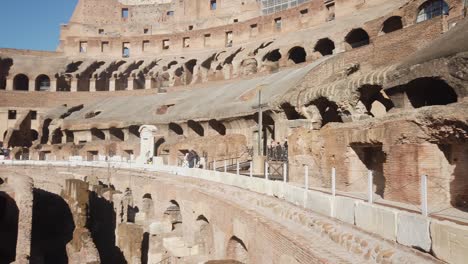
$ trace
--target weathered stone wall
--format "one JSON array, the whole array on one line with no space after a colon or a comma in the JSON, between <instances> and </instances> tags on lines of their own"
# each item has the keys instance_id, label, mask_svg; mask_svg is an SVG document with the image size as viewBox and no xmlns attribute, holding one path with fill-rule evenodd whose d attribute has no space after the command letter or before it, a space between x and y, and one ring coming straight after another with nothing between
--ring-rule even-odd
<instances>
[{"instance_id":1,"label":"weathered stone wall","mask_svg":"<svg viewBox=\"0 0 468 264\"><path fill-rule=\"evenodd\" d=\"M54 172L46 167L25 168L24 173L34 170L38 187L43 188L54 185L59 187L65 183L65 179L74 177L81 178L92 173L105 182L109 179L115 188L122 190L128 188L132 191L127 193L133 198L132 207L144 208L145 197L151 197L154 204L156 218L152 220L153 226L150 230L150 240L165 233L160 229L154 227L161 224L159 216L164 215L163 211L176 205L180 213L178 218L182 225L180 232L171 233L183 237L163 236L162 240L165 247L169 246L172 253L186 255L182 260L190 260L182 248L188 246L192 248L188 254L195 254L199 248L194 240L198 231L197 219L207 219L212 230L214 245L209 259L222 259L233 257L247 263L283 263L287 260L295 259L296 263L313 263L321 260L349 262L353 263L366 260L377 261L395 259L402 263L410 263L414 261L431 263L436 260L404 248L393 242L378 240L345 225L335 223L324 217L307 212L286 202L224 185L192 178L180 178L174 175L159 175L155 177L150 174L143 174L122 170L111 171L112 176L108 179L105 169L74 168L75 176L61 173L65 168L56 167ZM119 239L126 237L131 238L132 243L118 242L127 259L132 257L132 263L138 263L139 243L138 235L140 231L128 233L123 232L124 226L146 225L151 222L143 221L136 213L135 223L120 224ZM230 245L234 237L242 242L246 249L247 260L237 258L245 255L230 254ZM316 194L310 193L310 209L315 211L325 205L325 200ZM282 191L276 186L274 192L287 192L288 200L296 196L302 201L302 194L299 188L290 186ZM50 172L60 176L53 180L53 185L49 181ZM385 229L391 233L390 240L397 239L390 226ZM271 185L258 185L260 191L264 187L272 188L276 183L271 181ZM186 170L186 172L192 172L201 176L202 170ZM268 215L273 214L280 218L273 220ZM2 166L2 173L11 169ZM371 216L374 210L386 210L371 207ZM154 245L149 243L149 253ZM292 238L289 232L297 233ZM255 180L245 177L246 181ZM395 216L397 212L389 211ZM285 224L291 228L284 229ZM210 170L207 174L214 174ZM395 222L392 226L396 230ZM259 183L264 181L258 178ZM380 223L374 223L378 227Z\"/></svg>"},{"instance_id":2,"label":"weathered stone wall","mask_svg":"<svg viewBox=\"0 0 468 264\"><path fill-rule=\"evenodd\" d=\"M336 168L338 190L365 193L366 191L368 170L374 171L374 191L385 199L414 204L420 204L420 178L423 174L428 176L429 205L433 208L446 208L451 206L460 207L467 187L461 183L463 176L460 172L466 159L466 135L460 137L460 142L455 144L447 141L449 139L434 139L429 131L446 129L451 130L456 130L455 126L446 127L442 125L433 127L423 122L414 123L414 119L423 119L422 112L417 111L415 116L404 118L405 112L394 114L384 122L379 119L343 124L333 123L319 130L296 129L289 138L289 151L290 165L289 180L300 184L304 184L304 165L309 166L310 187L321 188L330 188L331 168ZM458 106L454 105L443 110L442 107L434 107L433 111L448 111L455 117L460 109L464 109L464 102ZM381 159L377 155L384 155ZM446 119L451 120L448 114Z\"/></svg>"}]
</instances>

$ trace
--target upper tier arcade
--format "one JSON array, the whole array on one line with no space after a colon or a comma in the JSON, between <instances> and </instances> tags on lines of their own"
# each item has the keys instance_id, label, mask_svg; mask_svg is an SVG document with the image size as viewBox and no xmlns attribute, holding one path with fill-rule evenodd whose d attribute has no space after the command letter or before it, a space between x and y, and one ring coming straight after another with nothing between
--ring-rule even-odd
<instances>
[{"instance_id":1,"label":"upper tier arcade","mask_svg":"<svg viewBox=\"0 0 468 264\"><path fill-rule=\"evenodd\" d=\"M149 6L159 7L175 3L123 1L119 2L112 0L98 1L84 0L79 2L70 23L62 29L60 52L47 52L0 50L0 90L37 91L111 91L149 89L164 91L173 86L191 86L198 83L239 78L247 78L252 75L270 74L296 64L313 62L321 57L341 53L342 63L359 63L361 70L369 70L398 62L402 56L406 56L425 46L428 42L455 25L463 15L464 7L455 0L414 0L382 1L341 0L334 2L311 1L272 14L264 15L259 4L254 17L218 25L217 19L224 16L220 12L226 12L234 16L239 8L231 12L220 10L229 1L216 3L212 19L207 27L189 27L182 30L177 29L182 22L177 20L164 22L160 25L170 25L171 31L146 31L147 27L138 19L146 17L135 10L150 10ZM115 11L107 13L118 17L103 21L95 19L107 17L98 12L102 5L108 5L108 9L124 10L126 14ZM395 56L376 56L384 49ZM204 20L203 16L187 14L191 19ZM429 9L428 6L441 5L441 9ZM107 26L115 29L116 34L110 34ZM128 16L124 21L116 15ZM241 2L247 7L249 2ZM192 11L199 9L186 7ZM240 12L246 16L250 12ZM183 6L184 2L176 2Z\"/></svg>"}]
</instances>

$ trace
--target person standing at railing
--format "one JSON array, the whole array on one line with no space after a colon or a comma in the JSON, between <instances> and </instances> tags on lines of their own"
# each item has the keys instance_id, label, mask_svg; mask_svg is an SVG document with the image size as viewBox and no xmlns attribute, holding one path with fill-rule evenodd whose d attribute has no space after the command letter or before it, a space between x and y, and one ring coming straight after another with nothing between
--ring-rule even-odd
<instances>
[{"instance_id":1,"label":"person standing at railing","mask_svg":"<svg viewBox=\"0 0 468 264\"><path fill-rule=\"evenodd\" d=\"M188 154L188 158L189 168L194 168L196 164L197 164L199 160L199 156L198 155L196 151L195 153L195 151L191 149Z\"/></svg>"},{"instance_id":2,"label":"person standing at railing","mask_svg":"<svg viewBox=\"0 0 468 264\"><path fill-rule=\"evenodd\" d=\"M189 167L189 163L188 159L189 153L186 153L183 159L182 167L186 167L185 168Z\"/></svg>"},{"instance_id":3,"label":"person standing at railing","mask_svg":"<svg viewBox=\"0 0 468 264\"><path fill-rule=\"evenodd\" d=\"M281 142L276 142L275 151L275 160L281 160L282 158L283 149L280 143Z\"/></svg>"},{"instance_id":4,"label":"person standing at railing","mask_svg":"<svg viewBox=\"0 0 468 264\"><path fill-rule=\"evenodd\" d=\"M282 156L283 160L287 161L288 159L288 144L287 140L286 140L283 145L283 154Z\"/></svg>"}]
</instances>

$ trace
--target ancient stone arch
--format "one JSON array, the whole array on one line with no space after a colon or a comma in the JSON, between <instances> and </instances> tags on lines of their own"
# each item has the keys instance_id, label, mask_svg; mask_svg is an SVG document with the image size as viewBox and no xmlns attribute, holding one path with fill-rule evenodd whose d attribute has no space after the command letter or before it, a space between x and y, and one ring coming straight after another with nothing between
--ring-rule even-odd
<instances>
[{"instance_id":1,"label":"ancient stone arch","mask_svg":"<svg viewBox=\"0 0 468 264\"><path fill-rule=\"evenodd\" d=\"M242 263L247 263L248 261L248 250L244 242L236 236L232 236L229 240L227 246L226 253L227 259L234 260L238 261Z\"/></svg>"},{"instance_id":2,"label":"ancient stone arch","mask_svg":"<svg viewBox=\"0 0 468 264\"><path fill-rule=\"evenodd\" d=\"M13 90L28 91L29 89L29 78L27 75L23 74L18 74L14 77L13 82Z\"/></svg>"}]
</instances>

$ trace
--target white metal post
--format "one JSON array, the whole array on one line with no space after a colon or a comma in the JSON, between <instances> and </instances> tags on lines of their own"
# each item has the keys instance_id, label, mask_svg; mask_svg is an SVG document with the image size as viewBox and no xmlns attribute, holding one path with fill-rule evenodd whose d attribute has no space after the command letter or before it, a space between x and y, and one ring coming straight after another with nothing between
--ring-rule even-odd
<instances>
[{"instance_id":1,"label":"white metal post","mask_svg":"<svg viewBox=\"0 0 468 264\"><path fill-rule=\"evenodd\" d=\"M283 180L285 184L287 181L288 164L286 161L283 166Z\"/></svg>"},{"instance_id":2,"label":"white metal post","mask_svg":"<svg viewBox=\"0 0 468 264\"><path fill-rule=\"evenodd\" d=\"M373 203L373 174L372 170L369 170L368 173L368 201L369 203Z\"/></svg>"},{"instance_id":3,"label":"white metal post","mask_svg":"<svg viewBox=\"0 0 468 264\"><path fill-rule=\"evenodd\" d=\"M421 214L426 217L428 216L428 212L427 195L427 175L422 175L421 178Z\"/></svg>"},{"instance_id":4,"label":"white metal post","mask_svg":"<svg viewBox=\"0 0 468 264\"><path fill-rule=\"evenodd\" d=\"M308 196L309 182L309 171L308 166L305 166L304 169L305 169L304 174L305 179L304 186L304 197L303 206L306 207L307 203Z\"/></svg>"},{"instance_id":5,"label":"white metal post","mask_svg":"<svg viewBox=\"0 0 468 264\"><path fill-rule=\"evenodd\" d=\"M227 170L227 162L228 161L224 160L224 171L226 174Z\"/></svg>"},{"instance_id":6,"label":"white metal post","mask_svg":"<svg viewBox=\"0 0 468 264\"><path fill-rule=\"evenodd\" d=\"M236 174L239 175L240 173L239 161L237 161L236 166Z\"/></svg>"},{"instance_id":7,"label":"white metal post","mask_svg":"<svg viewBox=\"0 0 468 264\"><path fill-rule=\"evenodd\" d=\"M269 170L268 166L268 162L265 162L265 179L268 180L269 180L269 175L268 168Z\"/></svg>"},{"instance_id":8,"label":"white metal post","mask_svg":"<svg viewBox=\"0 0 468 264\"><path fill-rule=\"evenodd\" d=\"M214 160L213 163L213 171L216 171L216 160Z\"/></svg>"},{"instance_id":9,"label":"white metal post","mask_svg":"<svg viewBox=\"0 0 468 264\"><path fill-rule=\"evenodd\" d=\"M334 197L336 194L336 170L333 166L332 170L331 181L331 188L332 196Z\"/></svg>"},{"instance_id":10,"label":"white metal post","mask_svg":"<svg viewBox=\"0 0 468 264\"><path fill-rule=\"evenodd\" d=\"M249 171L249 175L252 179L253 175L253 163L251 160L250 165Z\"/></svg>"}]
</instances>

